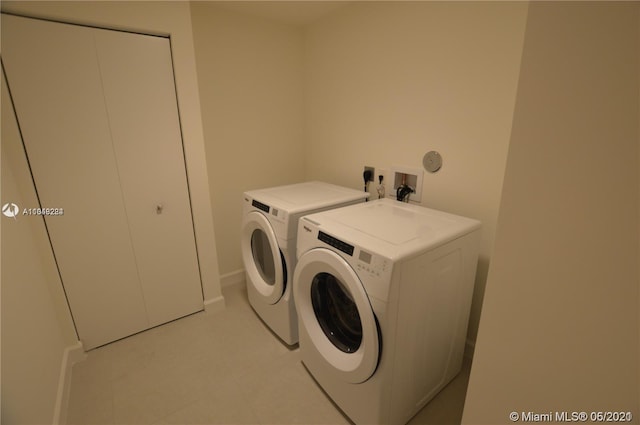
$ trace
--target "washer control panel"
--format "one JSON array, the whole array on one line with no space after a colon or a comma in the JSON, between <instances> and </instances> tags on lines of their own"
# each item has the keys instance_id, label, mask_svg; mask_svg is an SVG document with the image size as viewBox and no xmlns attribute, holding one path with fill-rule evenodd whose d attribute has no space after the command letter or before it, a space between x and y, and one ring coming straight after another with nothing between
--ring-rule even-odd
<instances>
[{"instance_id":1,"label":"washer control panel","mask_svg":"<svg viewBox=\"0 0 640 425\"><path fill-rule=\"evenodd\" d=\"M373 277L381 277L385 275L387 271L388 267L388 261L381 257L364 250L360 249L358 251L358 257L356 263L356 269L360 272L364 272L368 274Z\"/></svg>"},{"instance_id":2,"label":"washer control panel","mask_svg":"<svg viewBox=\"0 0 640 425\"><path fill-rule=\"evenodd\" d=\"M318 247L328 248L340 255L349 265L357 275L366 290L368 295L385 302L388 298L394 263L391 259L359 246L324 230L320 230L320 224L307 217L302 217L299 221L297 252L298 258L309 250Z\"/></svg>"},{"instance_id":3,"label":"washer control panel","mask_svg":"<svg viewBox=\"0 0 640 425\"><path fill-rule=\"evenodd\" d=\"M318 239L327 244L341 251L350 256L353 256L354 250L354 246L350 244L344 242L324 232L320 231L318 233Z\"/></svg>"}]
</instances>

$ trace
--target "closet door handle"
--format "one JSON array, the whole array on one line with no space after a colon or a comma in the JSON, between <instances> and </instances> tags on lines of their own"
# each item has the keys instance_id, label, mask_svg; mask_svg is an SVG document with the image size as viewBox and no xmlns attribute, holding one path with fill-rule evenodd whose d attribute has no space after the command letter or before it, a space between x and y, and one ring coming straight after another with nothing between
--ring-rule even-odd
<instances>
[{"instance_id":1,"label":"closet door handle","mask_svg":"<svg viewBox=\"0 0 640 425\"><path fill-rule=\"evenodd\" d=\"M158 214L158 215L162 214L164 207L162 204L158 204L156 207L156 214Z\"/></svg>"}]
</instances>

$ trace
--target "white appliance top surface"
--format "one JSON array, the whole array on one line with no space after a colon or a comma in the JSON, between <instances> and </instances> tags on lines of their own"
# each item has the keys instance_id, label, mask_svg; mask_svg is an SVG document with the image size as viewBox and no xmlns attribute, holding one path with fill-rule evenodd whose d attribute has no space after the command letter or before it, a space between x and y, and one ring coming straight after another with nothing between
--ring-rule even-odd
<instances>
[{"instance_id":1,"label":"white appliance top surface","mask_svg":"<svg viewBox=\"0 0 640 425\"><path fill-rule=\"evenodd\" d=\"M327 207L333 205L363 200L370 195L366 192L317 181L301 183L256 190L245 192L245 195L251 198L275 208L285 210L291 213Z\"/></svg>"},{"instance_id":2,"label":"white appliance top surface","mask_svg":"<svg viewBox=\"0 0 640 425\"><path fill-rule=\"evenodd\" d=\"M479 221L415 205L403 203L389 199L377 200L305 216L318 225L319 229L339 239L379 253L390 258L395 258L433 246L439 245L480 228Z\"/></svg>"}]
</instances>

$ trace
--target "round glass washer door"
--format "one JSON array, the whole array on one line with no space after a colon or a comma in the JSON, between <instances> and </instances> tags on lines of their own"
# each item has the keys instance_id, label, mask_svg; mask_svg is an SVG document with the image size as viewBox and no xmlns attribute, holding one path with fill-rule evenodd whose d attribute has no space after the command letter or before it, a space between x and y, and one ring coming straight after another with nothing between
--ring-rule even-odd
<instances>
[{"instance_id":1,"label":"round glass washer door","mask_svg":"<svg viewBox=\"0 0 640 425\"><path fill-rule=\"evenodd\" d=\"M322 272L315 275L311 284L311 298L313 310L316 318L325 335L337 348L346 353L356 352L362 343L362 323L355 302L349 290L331 273Z\"/></svg>"},{"instance_id":2,"label":"round glass washer door","mask_svg":"<svg viewBox=\"0 0 640 425\"><path fill-rule=\"evenodd\" d=\"M298 262L294 275L294 296L300 324L308 333L313 345L310 349L316 350L326 362L330 364L339 376L347 382L354 383L364 382L372 376L378 364L380 345L377 322L367 294L360 280L349 264L335 252L324 248L315 248L303 254Z\"/></svg>"},{"instance_id":3,"label":"round glass washer door","mask_svg":"<svg viewBox=\"0 0 640 425\"><path fill-rule=\"evenodd\" d=\"M276 236L269 222L263 214L254 211L247 214L243 220L241 240L241 247L244 266L249 279L247 283L252 285L268 304L275 304L283 295L286 282L286 266L277 242Z\"/></svg>"}]
</instances>

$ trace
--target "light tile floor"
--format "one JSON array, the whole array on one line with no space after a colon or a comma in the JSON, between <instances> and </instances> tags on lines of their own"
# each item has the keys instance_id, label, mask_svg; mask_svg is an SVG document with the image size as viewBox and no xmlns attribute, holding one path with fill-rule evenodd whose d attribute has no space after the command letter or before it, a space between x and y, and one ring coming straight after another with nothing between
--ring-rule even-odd
<instances>
[{"instance_id":1,"label":"light tile floor","mask_svg":"<svg viewBox=\"0 0 640 425\"><path fill-rule=\"evenodd\" d=\"M98 424L164 425L169 424L346 424L350 423L320 389L301 363L298 349L289 349L279 341L257 317L250 306L243 285L224 289L226 310L214 313L198 313L91 351L86 360L73 367L70 399L66 423L79 425ZM413 418L410 424L460 424L471 362L466 361L460 374L444 390Z\"/></svg>"}]
</instances>

